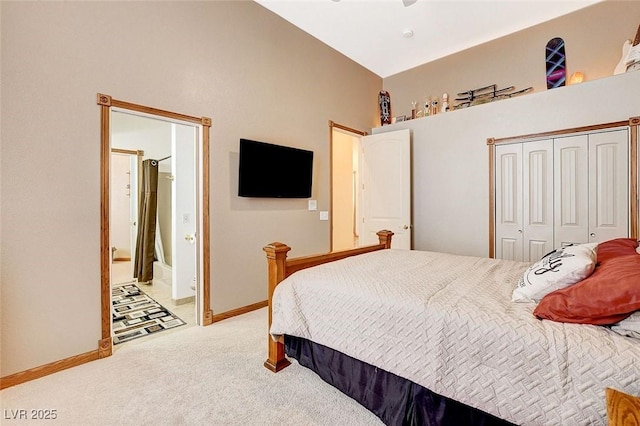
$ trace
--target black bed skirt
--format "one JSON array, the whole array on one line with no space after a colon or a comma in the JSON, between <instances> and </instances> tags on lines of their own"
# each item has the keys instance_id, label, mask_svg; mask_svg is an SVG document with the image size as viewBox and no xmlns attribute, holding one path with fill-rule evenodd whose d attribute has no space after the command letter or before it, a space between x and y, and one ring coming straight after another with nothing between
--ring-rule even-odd
<instances>
[{"instance_id":1,"label":"black bed skirt","mask_svg":"<svg viewBox=\"0 0 640 426\"><path fill-rule=\"evenodd\" d=\"M461 403L437 394L411 381L363 362L327 347L317 344L305 339L285 335L285 351L288 356L297 360L299 364L310 369L320 376L323 380L358 402L377 416L387 425L444 426L504 426L513 424L489 414Z\"/></svg>"}]
</instances>

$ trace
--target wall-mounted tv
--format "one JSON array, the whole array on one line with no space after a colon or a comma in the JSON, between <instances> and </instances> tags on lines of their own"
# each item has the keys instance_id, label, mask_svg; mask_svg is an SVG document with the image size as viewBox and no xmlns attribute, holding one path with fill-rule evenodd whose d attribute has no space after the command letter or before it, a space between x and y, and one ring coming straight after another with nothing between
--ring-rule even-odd
<instances>
[{"instance_id":1,"label":"wall-mounted tv","mask_svg":"<svg viewBox=\"0 0 640 426\"><path fill-rule=\"evenodd\" d=\"M311 194L313 167L313 152L306 150L245 139L240 139L239 152L239 176L238 195L242 197L283 198L310 198Z\"/></svg>"}]
</instances>

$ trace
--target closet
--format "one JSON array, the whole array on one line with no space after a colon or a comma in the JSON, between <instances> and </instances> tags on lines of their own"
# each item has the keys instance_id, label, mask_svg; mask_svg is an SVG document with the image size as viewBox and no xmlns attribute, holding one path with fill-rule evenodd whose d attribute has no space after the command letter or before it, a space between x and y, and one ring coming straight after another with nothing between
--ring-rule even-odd
<instances>
[{"instance_id":1,"label":"closet","mask_svg":"<svg viewBox=\"0 0 640 426\"><path fill-rule=\"evenodd\" d=\"M542 134L488 140L490 152L490 257L531 262L536 261L555 248L576 243L599 242L619 237L637 237L637 121L619 122Z\"/></svg>"}]
</instances>

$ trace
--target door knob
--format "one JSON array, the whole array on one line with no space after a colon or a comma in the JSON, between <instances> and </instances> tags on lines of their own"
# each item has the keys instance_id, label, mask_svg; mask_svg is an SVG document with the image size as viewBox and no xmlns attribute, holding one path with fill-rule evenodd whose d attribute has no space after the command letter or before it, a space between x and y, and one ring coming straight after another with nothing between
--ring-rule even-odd
<instances>
[{"instance_id":1,"label":"door knob","mask_svg":"<svg viewBox=\"0 0 640 426\"><path fill-rule=\"evenodd\" d=\"M409 229L409 226L408 225L404 225L403 228L405 230Z\"/></svg>"},{"instance_id":2,"label":"door knob","mask_svg":"<svg viewBox=\"0 0 640 426\"><path fill-rule=\"evenodd\" d=\"M592 237L592 238L596 236L596 234L594 233L590 233L590 237Z\"/></svg>"}]
</instances>

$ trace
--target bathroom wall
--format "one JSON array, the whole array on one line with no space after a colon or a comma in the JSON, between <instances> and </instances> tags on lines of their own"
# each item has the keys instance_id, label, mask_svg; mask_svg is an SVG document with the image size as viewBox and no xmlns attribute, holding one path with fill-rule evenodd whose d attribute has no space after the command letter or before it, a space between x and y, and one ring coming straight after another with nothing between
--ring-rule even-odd
<instances>
[{"instance_id":1,"label":"bathroom wall","mask_svg":"<svg viewBox=\"0 0 640 426\"><path fill-rule=\"evenodd\" d=\"M126 154L111 153L111 167L110 228L111 247L117 248L112 254L114 260L124 260L131 259L132 254L130 224L130 187L130 156Z\"/></svg>"},{"instance_id":2,"label":"bathroom wall","mask_svg":"<svg viewBox=\"0 0 640 426\"><path fill-rule=\"evenodd\" d=\"M159 172L158 181L158 191L157 195L158 203L158 215L159 227L164 254L164 263L170 266L172 265L172 220L173 220L171 203L172 199L172 189L171 172Z\"/></svg>"},{"instance_id":3,"label":"bathroom wall","mask_svg":"<svg viewBox=\"0 0 640 426\"><path fill-rule=\"evenodd\" d=\"M172 255L172 300L177 301L194 296L195 292L191 287L193 278L196 274L196 242L195 237L198 230L196 211L196 164L194 160L196 156L196 131L195 127L178 124L171 124L171 143L173 186L173 194L171 202L171 209L173 221L172 232L173 250Z\"/></svg>"}]
</instances>

